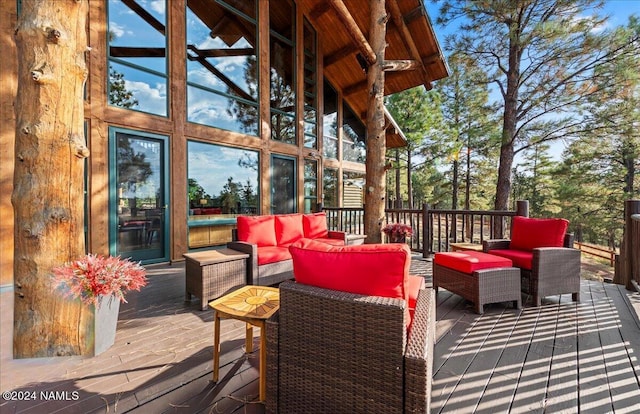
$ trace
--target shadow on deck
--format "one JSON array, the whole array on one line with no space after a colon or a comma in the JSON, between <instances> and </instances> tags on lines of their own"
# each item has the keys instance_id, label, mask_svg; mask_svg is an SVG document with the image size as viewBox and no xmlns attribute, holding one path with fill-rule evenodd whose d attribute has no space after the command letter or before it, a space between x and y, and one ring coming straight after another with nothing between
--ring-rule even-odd
<instances>
[{"instance_id":1,"label":"shadow on deck","mask_svg":"<svg viewBox=\"0 0 640 414\"><path fill-rule=\"evenodd\" d=\"M640 410L640 324L631 304L640 302L638 296L615 285L583 280L580 305L570 302L570 295L548 297L540 308L531 307L530 300L521 312L500 304L486 306L484 315L474 314L471 304L442 289L437 298L437 343L435 352L432 412L583 412L632 412ZM220 381L212 384L213 311L199 311L199 301L184 303L184 263L148 267L149 283L141 292L131 292L121 307L115 344L101 355L91 358L74 357L12 360L11 356L13 291L1 292L1 390L10 394L0 402L1 413L210 413L264 413L264 405L258 402L258 329L254 330L254 353L244 355L244 323L223 319L221 330L222 347ZM411 273L424 275L431 281L431 263L414 256Z\"/></svg>"}]
</instances>

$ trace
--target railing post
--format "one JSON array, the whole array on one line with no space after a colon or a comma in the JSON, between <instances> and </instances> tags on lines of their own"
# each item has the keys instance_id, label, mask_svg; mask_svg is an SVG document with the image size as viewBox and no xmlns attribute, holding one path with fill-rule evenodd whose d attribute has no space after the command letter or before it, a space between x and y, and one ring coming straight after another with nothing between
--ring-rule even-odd
<instances>
[{"instance_id":1,"label":"railing post","mask_svg":"<svg viewBox=\"0 0 640 414\"><path fill-rule=\"evenodd\" d=\"M529 215L529 201L527 200L518 200L516 203L516 215L519 216L528 217Z\"/></svg>"},{"instance_id":2,"label":"railing post","mask_svg":"<svg viewBox=\"0 0 640 414\"><path fill-rule=\"evenodd\" d=\"M423 233L423 241L422 252L423 258L427 258L431 253L432 242L431 239L431 234L432 224L430 223L428 211L428 204L423 202L422 211L423 221L422 219L423 227L422 231Z\"/></svg>"},{"instance_id":3,"label":"railing post","mask_svg":"<svg viewBox=\"0 0 640 414\"><path fill-rule=\"evenodd\" d=\"M640 266L640 253L639 255L640 246L636 245L638 235L635 235L634 241L633 220L632 216L640 213L640 200L625 200L624 214L625 224L620 252L620 257L621 261L620 265L616 267L616 272L614 276L614 283L625 285L628 290L632 290L633 286L632 282L634 271L634 267Z\"/></svg>"}]
</instances>

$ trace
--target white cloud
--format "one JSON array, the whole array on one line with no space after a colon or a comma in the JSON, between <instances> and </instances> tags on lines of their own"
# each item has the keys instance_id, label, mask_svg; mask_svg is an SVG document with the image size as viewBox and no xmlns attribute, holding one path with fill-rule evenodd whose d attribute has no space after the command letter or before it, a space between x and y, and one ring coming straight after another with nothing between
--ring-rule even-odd
<instances>
[{"instance_id":1,"label":"white cloud","mask_svg":"<svg viewBox=\"0 0 640 414\"><path fill-rule=\"evenodd\" d=\"M132 92L134 97L138 100L139 104L135 109L155 114L166 116L167 112L167 106L166 85L161 83L155 85L154 87L147 83L138 81L127 81L125 81L125 90Z\"/></svg>"},{"instance_id":2,"label":"white cloud","mask_svg":"<svg viewBox=\"0 0 640 414\"><path fill-rule=\"evenodd\" d=\"M165 0L154 0L150 2L150 8L157 13L161 15L165 15L166 9L166 4Z\"/></svg>"},{"instance_id":3,"label":"white cloud","mask_svg":"<svg viewBox=\"0 0 640 414\"><path fill-rule=\"evenodd\" d=\"M125 26L120 25L117 23L113 21L109 23L109 31L117 38L119 38L125 35L125 33L131 34L131 32L126 31L124 27Z\"/></svg>"}]
</instances>

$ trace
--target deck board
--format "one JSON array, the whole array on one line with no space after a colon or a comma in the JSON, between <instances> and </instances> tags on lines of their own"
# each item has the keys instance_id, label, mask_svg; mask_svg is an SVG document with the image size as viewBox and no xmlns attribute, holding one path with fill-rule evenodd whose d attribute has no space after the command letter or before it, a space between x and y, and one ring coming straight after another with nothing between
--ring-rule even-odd
<instances>
[{"instance_id":1,"label":"deck board","mask_svg":"<svg viewBox=\"0 0 640 414\"><path fill-rule=\"evenodd\" d=\"M620 286L582 280L580 304L573 303L570 295L546 297L541 307L535 308L526 296L521 312L505 304L488 304L483 315L476 314L471 303L443 289L437 295L436 345L434 354L433 413L474 412L478 413L561 412L599 413L604 412L640 412L640 323L634 309L640 302L639 297ZM1 390L79 392L79 401L42 401L28 402L0 401L1 413L102 413L106 412L155 413L264 413L264 404L257 402L259 330L254 328L254 352L247 356L244 351L245 324L234 320L221 320L221 381L212 383L213 314L211 310L200 311L199 300L184 302L184 264L149 267L150 284L140 292L133 292L121 307L115 345L101 355L91 358L76 357L11 360L11 351L12 307L12 292L2 292ZM431 261L413 260L411 274L425 274L430 285Z\"/></svg>"}]
</instances>

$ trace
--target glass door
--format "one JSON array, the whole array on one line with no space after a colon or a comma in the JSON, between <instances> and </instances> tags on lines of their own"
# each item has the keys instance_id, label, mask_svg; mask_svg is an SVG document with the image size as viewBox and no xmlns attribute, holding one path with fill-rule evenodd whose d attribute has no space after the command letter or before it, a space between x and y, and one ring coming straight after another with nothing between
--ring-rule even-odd
<instances>
[{"instance_id":1,"label":"glass door","mask_svg":"<svg viewBox=\"0 0 640 414\"><path fill-rule=\"evenodd\" d=\"M168 199L166 145L167 137L121 130L113 128L110 134L110 205L111 229L110 234L112 254L147 263L168 261L167 235Z\"/></svg>"},{"instance_id":2,"label":"glass door","mask_svg":"<svg viewBox=\"0 0 640 414\"><path fill-rule=\"evenodd\" d=\"M282 214L293 213L297 211L296 194L296 159L282 156L272 155L271 164L271 214Z\"/></svg>"}]
</instances>

